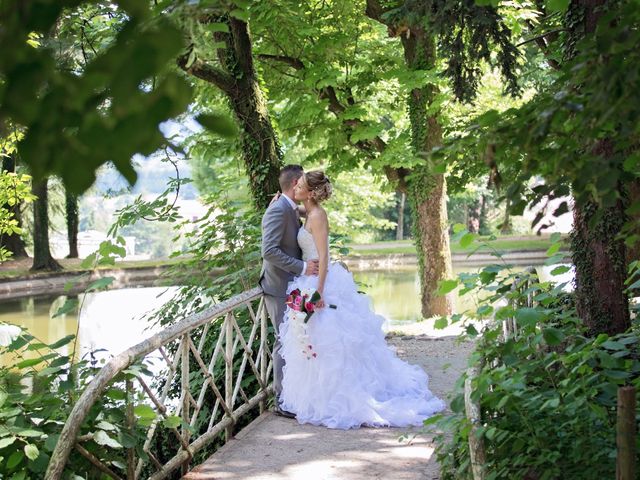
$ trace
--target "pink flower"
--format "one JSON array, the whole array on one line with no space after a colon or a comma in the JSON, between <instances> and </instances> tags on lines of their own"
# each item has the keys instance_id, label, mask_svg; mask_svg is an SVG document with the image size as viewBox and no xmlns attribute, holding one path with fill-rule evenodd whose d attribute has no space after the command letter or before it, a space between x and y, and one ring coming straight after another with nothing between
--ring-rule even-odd
<instances>
[{"instance_id":1,"label":"pink flower","mask_svg":"<svg viewBox=\"0 0 640 480\"><path fill-rule=\"evenodd\" d=\"M305 308L307 312L314 312L315 305L311 302L307 302L305 305Z\"/></svg>"},{"instance_id":2,"label":"pink flower","mask_svg":"<svg viewBox=\"0 0 640 480\"><path fill-rule=\"evenodd\" d=\"M302 297L298 296L297 295L294 299L294 302L295 306L300 307L302 306L303 301Z\"/></svg>"},{"instance_id":3,"label":"pink flower","mask_svg":"<svg viewBox=\"0 0 640 480\"><path fill-rule=\"evenodd\" d=\"M317 354L315 352L311 355L315 358L317 357Z\"/></svg>"}]
</instances>

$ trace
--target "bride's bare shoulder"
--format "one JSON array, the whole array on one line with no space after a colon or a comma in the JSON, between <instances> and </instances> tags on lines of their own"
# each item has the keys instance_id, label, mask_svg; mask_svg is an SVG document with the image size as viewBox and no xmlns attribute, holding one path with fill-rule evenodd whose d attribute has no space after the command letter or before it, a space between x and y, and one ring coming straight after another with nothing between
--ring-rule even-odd
<instances>
[{"instance_id":1,"label":"bride's bare shoulder","mask_svg":"<svg viewBox=\"0 0 640 480\"><path fill-rule=\"evenodd\" d=\"M323 208L319 206L315 208L310 212L308 212L308 220L314 223L319 224L328 222L328 218L326 212Z\"/></svg>"}]
</instances>

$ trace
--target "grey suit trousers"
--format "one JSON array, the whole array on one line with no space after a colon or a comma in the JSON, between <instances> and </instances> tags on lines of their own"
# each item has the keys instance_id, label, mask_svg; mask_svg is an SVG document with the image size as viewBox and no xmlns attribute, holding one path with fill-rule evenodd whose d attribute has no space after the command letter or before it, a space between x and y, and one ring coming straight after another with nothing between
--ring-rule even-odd
<instances>
[{"instance_id":1,"label":"grey suit trousers","mask_svg":"<svg viewBox=\"0 0 640 480\"><path fill-rule=\"evenodd\" d=\"M273 363L273 383L276 400L278 400L282 389L282 385L283 369L285 362L280 353L281 345L279 338L279 334L280 326L283 321L284 313L286 309L285 298L277 297L265 294L264 299L268 314L270 318L276 334L276 338L272 353Z\"/></svg>"}]
</instances>

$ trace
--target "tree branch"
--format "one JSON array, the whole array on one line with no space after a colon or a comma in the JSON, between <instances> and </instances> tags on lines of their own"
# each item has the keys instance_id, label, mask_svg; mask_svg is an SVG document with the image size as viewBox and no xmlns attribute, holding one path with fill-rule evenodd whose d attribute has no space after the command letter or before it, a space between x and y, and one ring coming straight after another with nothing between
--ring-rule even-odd
<instances>
[{"instance_id":1,"label":"tree branch","mask_svg":"<svg viewBox=\"0 0 640 480\"><path fill-rule=\"evenodd\" d=\"M248 24L232 16L229 20L230 29L232 36L232 41L237 61L243 72L250 78L254 77L253 55L251 41Z\"/></svg>"},{"instance_id":2,"label":"tree branch","mask_svg":"<svg viewBox=\"0 0 640 480\"><path fill-rule=\"evenodd\" d=\"M366 4L365 13L368 17L381 23L385 23L381 19L381 17L384 12L383 8L378 0L366 0Z\"/></svg>"},{"instance_id":3,"label":"tree branch","mask_svg":"<svg viewBox=\"0 0 640 480\"><path fill-rule=\"evenodd\" d=\"M546 58L549 65L556 70L560 70L561 66L559 62L551 57L549 50L549 46L545 38L547 36L555 36L559 32L566 29L557 29L535 37L534 37L519 44L515 46L517 48L529 42L534 41L538 46L542 53ZM533 31L534 28L533 24L529 21L526 22Z\"/></svg>"},{"instance_id":4,"label":"tree branch","mask_svg":"<svg viewBox=\"0 0 640 480\"><path fill-rule=\"evenodd\" d=\"M177 64L180 68L189 74L213 84L228 94L232 93L235 83L232 77L220 69L205 63L199 60L194 61L188 68L187 66L189 54L188 53L178 57Z\"/></svg>"},{"instance_id":5,"label":"tree branch","mask_svg":"<svg viewBox=\"0 0 640 480\"><path fill-rule=\"evenodd\" d=\"M531 38L523 41L516 45L514 46L519 47L528 43L532 42L536 42L541 39L543 39L548 36L552 36L556 34L568 30L565 28L559 28L541 34ZM545 41L545 46L549 46L546 43Z\"/></svg>"},{"instance_id":6,"label":"tree branch","mask_svg":"<svg viewBox=\"0 0 640 480\"><path fill-rule=\"evenodd\" d=\"M304 69L304 64L300 59L284 55L263 54L259 54L258 58L265 60L274 60L280 62L285 63L297 70L301 70Z\"/></svg>"}]
</instances>

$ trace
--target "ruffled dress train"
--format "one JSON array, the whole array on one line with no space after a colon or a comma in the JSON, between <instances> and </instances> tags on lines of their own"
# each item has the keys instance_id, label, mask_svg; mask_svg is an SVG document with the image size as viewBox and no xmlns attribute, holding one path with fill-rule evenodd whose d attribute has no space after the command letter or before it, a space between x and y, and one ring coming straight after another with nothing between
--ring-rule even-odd
<instances>
[{"instance_id":1,"label":"ruffled dress train","mask_svg":"<svg viewBox=\"0 0 640 480\"><path fill-rule=\"evenodd\" d=\"M297 319L288 307L280 329L281 351L285 363L280 404L283 409L294 413L299 422L339 429L347 429L368 426L376 427L421 425L425 419L444 409L444 402L432 394L428 387L428 375L418 366L409 364L398 358L392 348L387 345L382 328L383 318L372 311L369 297L360 293L351 273L338 264L331 264L325 284L324 297L326 304L336 304L337 309L325 308L315 312L306 324ZM289 284L288 293L295 288L314 290L317 286L318 278L314 276L300 276Z\"/></svg>"}]
</instances>

